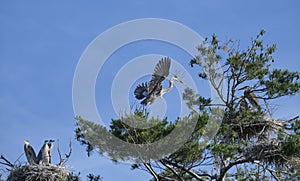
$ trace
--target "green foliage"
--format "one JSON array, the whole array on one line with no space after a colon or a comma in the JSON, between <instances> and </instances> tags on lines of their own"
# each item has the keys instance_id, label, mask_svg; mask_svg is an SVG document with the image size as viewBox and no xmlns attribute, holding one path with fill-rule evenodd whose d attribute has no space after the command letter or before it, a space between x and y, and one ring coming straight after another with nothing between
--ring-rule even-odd
<instances>
[{"instance_id":1,"label":"green foliage","mask_svg":"<svg viewBox=\"0 0 300 181\"><path fill-rule=\"evenodd\" d=\"M74 119L78 120L77 125L77 127L75 131L76 136L76 140L80 142L81 145L86 145L86 149L88 156L90 156L94 148L93 147L89 142L90 141L86 140L86 136L85 133L89 133L85 131L81 131L84 130L91 126L93 126L95 125L91 122L89 122L85 120L79 116L78 116Z\"/></svg>"},{"instance_id":2,"label":"green foliage","mask_svg":"<svg viewBox=\"0 0 300 181\"><path fill-rule=\"evenodd\" d=\"M74 172L72 172L67 176L66 181L80 181L80 173L79 171L76 175Z\"/></svg>"},{"instance_id":3,"label":"green foliage","mask_svg":"<svg viewBox=\"0 0 300 181\"><path fill-rule=\"evenodd\" d=\"M247 161L252 164L252 158L256 158L260 161L270 163L277 167L278 161L282 161L289 157L292 160L299 159L299 135L297 135L299 128L299 120L290 121L283 124L267 118L268 109L268 105L256 109L250 102L245 102L243 106L241 101L248 101L247 95L239 90L238 88L248 84L252 94L259 100L266 102L266 101L284 96L293 95L299 92L300 87L299 80L300 75L299 72L292 72L287 70L271 69L271 65L275 60L273 55L276 50L276 45L269 46L264 44L262 37L266 32L262 30L251 42L251 45L245 50L240 50L235 41L231 40L222 45L214 34L209 42L207 38L198 48L200 55L191 60L191 66L198 65L204 68L204 72L199 73L200 77L209 80L212 85L219 85L213 82L215 78L214 69L209 67L221 62L221 57L227 57L223 66L225 79L226 79L228 91L226 95L220 93L219 86L214 86L223 100L226 111L224 115L223 123L217 135L212 143L207 147L214 156L222 175L222 170L227 169L223 162L228 158L233 162L239 160L233 159L246 153L255 154ZM254 180L250 173L244 172L245 168L238 167L239 176L245 179ZM277 142L273 142L266 136L271 133L281 137L281 147L276 146ZM257 155L256 149L266 149L265 155ZM289 130L294 130L295 134L290 134ZM272 152L278 154L277 156L272 156ZM200 103L199 98L194 103ZM297 160L294 165L300 164ZM219 162L216 160L224 160ZM265 177L258 177L261 179ZM279 164L284 165L284 163Z\"/></svg>"},{"instance_id":4,"label":"green foliage","mask_svg":"<svg viewBox=\"0 0 300 181\"><path fill-rule=\"evenodd\" d=\"M80 174L80 172L77 173L77 174L73 172L71 172L67 177L65 181L81 181ZM102 179L103 178L99 175L95 175L90 173L87 175L88 180L91 181L101 181Z\"/></svg>"},{"instance_id":5,"label":"green foliage","mask_svg":"<svg viewBox=\"0 0 300 181\"><path fill-rule=\"evenodd\" d=\"M103 178L99 175L96 176L90 173L91 174L87 175L87 177L89 180L90 181L101 181L102 179Z\"/></svg>"},{"instance_id":6,"label":"green foliage","mask_svg":"<svg viewBox=\"0 0 300 181\"><path fill-rule=\"evenodd\" d=\"M205 98L196 93L190 88L186 88L183 94L183 100L185 100L188 107L189 108L192 110L195 108L192 108L196 105L202 111L204 110L205 106L207 106L211 103L211 99L209 98Z\"/></svg>"},{"instance_id":7,"label":"green foliage","mask_svg":"<svg viewBox=\"0 0 300 181\"><path fill-rule=\"evenodd\" d=\"M117 120L112 119L112 123L110 126L110 132L114 135L126 142L131 143L139 144L152 143L158 140L159 140L167 135L173 130L175 126L172 122L168 122L166 118L160 121L159 119L154 118L148 119L148 116L143 116L140 111L137 110L135 114L130 116L125 117L121 118L124 120L117 119ZM126 123L127 119L128 121L133 120L137 120L139 125L144 123L150 125L156 125L152 127L147 129L135 129L131 127L127 124Z\"/></svg>"},{"instance_id":8,"label":"green foliage","mask_svg":"<svg viewBox=\"0 0 300 181\"><path fill-rule=\"evenodd\" d=\"M274 99L299 93L300 87L299 80L300 76L299 72L277 69L272 69L271 65L275 60L274 54L276 50L276 45L266 45L263 38L266 32L262 29L245 50L241 49L238 42L231 39L223 43L214 34L197 47L199 54L190 61L190 65L195 68L200 67L198 76L204 80L208 80L222 101L219 105L226 111L216 106L210 98L203 97L190 88L184 89L183 98L191 112L190 116L173 120L154 118L150 118L142 111L137 110L131 115L127 115L119 119L112 119L110 130L76 116L77 123L76 136L80 143L87 146L88 153L96 148L99 153L107 153L116 160L128 157L126 153L116 156L114 154L114 150L110 150L110 137L106 143L101 143L94 138L101 137L106 137L108 132L127 143L142 144L152 143L166 137L179 125L191 128L191 122L196 120L196 125L187 142L175 152L160 160L156 160L154 164L147 162L133 164L131 169L145 169L154 176L164 179L200 180L207 178L214 180L232 179L239 180L268 180L272 178L280 179L299 178L300 162L299 150L300 146L300 120L296 119L283 121L270 118L269 102ZM132 128L136 124L145 127L149 125L155 125L146 129ZM208 140L214 131L218 131L213 140ZM259 106L255 106L249 96L257 100ZM224 93L222 85L225 81L227 89ZM249 86L249 93L241 87ZM217 130L220 124L217 120L221 120L221 127ZM157 170L150 167L154 166ZM221 67L223 71L220 74Z\"/></svg>"},{"instance_id":9,"label":"green foliage","mask_svg":"<svg viewBox=\"0 0 300 181\"><path fill-rule=\"evenodd\" d=\"M300 151L299 153L300 147L300 135L289 135L282 143L282 148L286 156L296 156L300 157Z\"/></svg>"},{"instance_id":10,"label":"green foliage","mask_svg":"<svg viewBox=\"0 0 300 181\"><path fill-rule=\"evenodd\" d=\"M299 90L300 85L298 81L300 77L300 74L297 72L290 72L287 70L282 70L276 69L269 73L269 80L264 81L260 82L262 83L266 86L267 92L269 98L280 97L286 95L292 95L296 94Z\"/></svg>"},{"instance_id":11,"label":"green foliage","mask_svg":"<svg viewBox=\"0 0 300 181\"><path fill-rule=\"evenodd\" d=\"M6 180L2 179L2 174L0 172L0 181L4 181Z\"/></svg>"},{"instance_id":12,"label":"green foliage","mask_svg":"<svg viewBox=\"0 0 300 181\"><path fill-rule=\"evenodd\" d=\"M213 154L218 155L222 154L222 156L227 157L231 157L236 154L238 150L240 147L240 145L236 144L216 144L213 146L212 153Z\"/></svg>"}]
</instances>

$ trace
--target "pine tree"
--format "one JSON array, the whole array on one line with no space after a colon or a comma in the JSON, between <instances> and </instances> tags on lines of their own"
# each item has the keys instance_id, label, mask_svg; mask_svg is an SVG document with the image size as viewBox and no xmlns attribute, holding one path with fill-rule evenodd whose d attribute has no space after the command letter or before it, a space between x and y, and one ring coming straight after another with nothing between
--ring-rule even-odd
<instances>
[{"instance_id":1,"label":"pine tree","mask_svg":"<svg viewBox=\"0 0 300 181\"><path fill-rule=\"evenodd\" d=\"M179 123L189 127L191 120L196 120L196 126L188 141L175 152L158 160L140 162L132 165L132 169L143 169L152 174L154 180L237 180L300 180L300 123L299 116L286 120L279 120L272 117L272 101L281 97L294 95L299 92L300 85L299 80L300 76L299 72L270 68L275 59L273 55L276 50L276 45L265 45L263 38L265 31L261 30L259 34L251 40L250 46L244 50L240 49L238 42L231 39L221 44L215 34L198 46L199 55L194 57L190 62L191 67L199 68L199 78L209 81L221 100L221 104L215 105L210 98L205 98L187 87L182 96L191 110L191 116L178 119L174 121L167 118L160 120L156 118L150 118L141 111L137 109L133 115L128 115L123 118L112 121L110 130L77 116L77 126L76 133L78 141L87 146L88 154L96 148L101 153L107 153L116 161L132 157L138 157L139 153L130 156L131 152L119 154L111 146L109 142L101 142L95 138L106 137L106 133L111 133L127 143L142 144L152 143L170 134ZM205 144L201 140L206 140L207 129L206 125L210 125L209 131L216 129L219 124L210 122L210 116L221 110L216 106L224 108L219 128L217 134ZM151 122L157 125L148 129L139 129L130 127L125 121L140 119L142 123ZM225 93L220 85L220 81L225 82L227 89ZM223 72L218 75L216 68L220 68L216 64L221 64ZM112 141L108 136L108 141Z\"/></svg>"}]
</instances>

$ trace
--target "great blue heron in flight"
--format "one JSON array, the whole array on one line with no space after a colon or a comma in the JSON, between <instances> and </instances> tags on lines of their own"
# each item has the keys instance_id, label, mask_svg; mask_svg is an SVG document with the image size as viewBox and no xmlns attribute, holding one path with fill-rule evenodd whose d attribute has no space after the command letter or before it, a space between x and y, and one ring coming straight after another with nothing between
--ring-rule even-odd
<instances>
[{"instance_id":1,"label":"great blue heron in flight","mask_svg":"<svg viewBox=\"0 0 300 181\"><path fill-rule=\"evenodd\" d=\"M148 103L152 104L158 97L162 97L162 95L168 92L172 89L174 80L175 81L177 81L183 84L183 80L182 82L177 76L173 76L169 81L169 87L165 89L162 89L162 81L169 75L169 71L171 63L171 62L170 58L166 57L160 60L156 65L153 72L151 80L150 80L148 84L147 82L139 84L136 88L134 92L135 96L138 100L142 100L141 103L143 105L147 105Z\"/></svg>"},{"instance_id":2,"label":"great blue heron in flight","mask_svg":"<svg viewBox=\"0 0 300 181\"><path fill-rule=\"evenodd\" d=\"M247 98L247 99L253 107L255 107L259 109L260 107L259 101L258 100L256 96L253 92L252 90L251 92L251 87L249 86L245 86L239 89L240 90L244 90L244 97Z\"/></svg>"},{"instance_id":3,"label":"great blue heron in flight","mask_svg":"<svg viewBox=\"0 0 300 181\"><path fill-rule=\"evenodd\" d=\"M49 165L50 161L50 157L49 152L50 154L50 149L48 145L49 140L45 140L43 145L39 152L37 158L37 162L35 163L40 164L41 161L42 163L42 165L47 166Z\"/></svg>"},{"instance_id":4,"label":"great blue heron in flight","mask_svg":"<svg viewBox=\"0 0 300 181\"><path fill-rule=\"evenodd\" d=\"M33 148L30 144L28 140L24 140L24 150L27 160L30 165L32 165L36 163L36 158L37 160L35 152Z\"/></svg>"}]
</instances>

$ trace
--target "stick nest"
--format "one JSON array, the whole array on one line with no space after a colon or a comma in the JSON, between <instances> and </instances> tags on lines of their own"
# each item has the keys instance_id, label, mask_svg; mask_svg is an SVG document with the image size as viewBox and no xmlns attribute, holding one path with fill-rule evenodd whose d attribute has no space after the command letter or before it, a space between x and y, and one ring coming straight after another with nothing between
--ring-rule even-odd
<instances>
[{"instance_id":1,"label":"stick nest","mask_svg":"<svg viewBox=\"0 0 300 181\"><path fill-rule=\"evenodd\" d=\"M275 119L273 119L269 117L259 115L257 116L252 117L246 121L244 117L242 117L232 120L231 119L230 125L231 129L237 133L241 138L246 139L250 139L254 137L259 137L264 135L271 131L276 132L283 128L283 123Z\"/></svg>"},{"instance_id":2,"label":"stick nest","mask_svg":"<svg viewBox=\"0 0 300 181\"><path fill-rule=\"evenodd\" d=\"M7 181L61 181L66 180L70 173L68 169L65 167L52 165L48 166L30 165L24 165L26 166L15 167L11 170L9 176L8 175Z\"/></svg>"}]
</instances>

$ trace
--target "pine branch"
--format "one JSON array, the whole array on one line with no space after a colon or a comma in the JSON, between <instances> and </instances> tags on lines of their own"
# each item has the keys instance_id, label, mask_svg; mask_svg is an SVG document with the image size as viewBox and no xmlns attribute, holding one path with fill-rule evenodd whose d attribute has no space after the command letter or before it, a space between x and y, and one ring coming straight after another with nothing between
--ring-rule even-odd
<instances>
[{"instance_id":1,"label":"pine branch","mask_svg":"<svg viewBox=\"0 0 300 181\"><path fill-rule=\"evenodd\" d=\"M244 157L243 159L233 162L231 162L226 166L220 170L220 173L217 179L215 180L220 181L222 181L225 176L227 172L228 171L234 166L244 163L251 162L255 161L253 159L247 158Z\"/></svg>"},{"instance_id":2,"label":"pine branch","mask_svg":"<svg viewBox=\"0 0 300 181\"><path fill-rule=\"evenodd\" d=\"M149 163L143 163L143 164L151 174L152 174L156 181L159 181L159 177L157 173L153 170Z\"/></svg>"},{"instance_id":3,"label":"pine branch","mask_svg":"<svg viewBox=\"0 0 300 181\"><path fill-rule=\"evenodd\" d=\"M166 163L162 160L160 162L174 174L178 179L178 180L183 181L183 180L178 174L170 165Z\"/></svg>"},{"instance_id":4,"label":"pine branch","mask_svg":"<svg viewBox=\"0 0 300 181\"><path fill-rule=\"evenodd\" d=\"M164 161L169 164L174 166L184 171L189 174L196 179L201 181L205 181L206 180L201 177L210 177L212 179L216 178L215 177L208 174L198 174L194 172L191 170L186 169L184 166L181 166L178 164L165 159L162 161Z\"/></svg>"}]
</instances>

